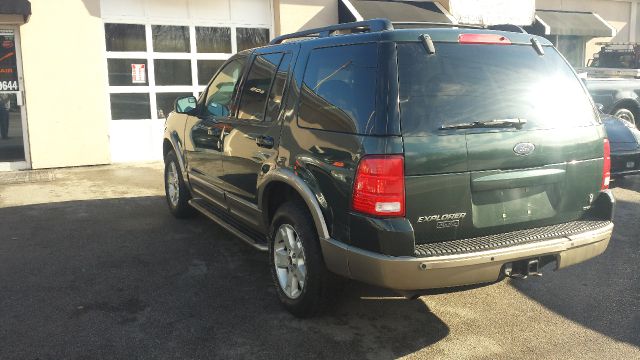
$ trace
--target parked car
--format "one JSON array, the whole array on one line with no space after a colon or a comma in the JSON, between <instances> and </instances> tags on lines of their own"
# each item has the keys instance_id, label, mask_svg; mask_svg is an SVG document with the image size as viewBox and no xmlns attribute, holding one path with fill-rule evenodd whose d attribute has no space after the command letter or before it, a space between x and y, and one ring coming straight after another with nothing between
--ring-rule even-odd
<instances>
[{"instance_id":1,"label":"parked car","mask_svg":"<svg viewBox=\"0 0 640 360\"><path fill-rule=\"evenodd\" d=\"M630 78L612 78L608 79L598 78L586 78L584 81L591 95L595 102L603 105L602 112L624 119L638 127L640 126L640 79Z\"/></svg>"},{"instance_id":2,"label":"parked car","mask_svg":"<svg viewBox=\"0 0 640 360\"><path fill-rule=\"evenodd\" d=\"M627 175L640 174L640 131L632 124L626 120L607 115L602 115L605 127L610 144L611 152L611 174L612 178L620 178Z\"/></svg>"},{"instance_id":3,"label":"parked car","mask_svg":"<svg viewBox=\"0 0 640 360\"><path fill-rule=\"evenodd\" d=\"M424 24L424 28L397 29L387 20L378 19L310 30L274 38L268 46L237 53L222 66L200 97L181 97L166 122L164 145L166 199L171 213L182 218L198 210L256 248L269 252L270 268L279 301L297 317L317 315L333 298L344 277L401 291L408 296L426 289L456 287L538 275L545 264L554 264L558 270L601 254L611 240L613 200L609 187L609 145L597 110L570 66L546 39L528 34L496 31L458 25Z\"/></svg>"}]
</instances>

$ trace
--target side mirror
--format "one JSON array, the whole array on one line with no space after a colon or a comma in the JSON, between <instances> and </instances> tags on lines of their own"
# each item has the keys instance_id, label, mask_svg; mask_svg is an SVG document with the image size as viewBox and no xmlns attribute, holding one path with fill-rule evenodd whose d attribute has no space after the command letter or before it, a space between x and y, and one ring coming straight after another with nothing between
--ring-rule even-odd
<instances>
[{"instance_id":1,"label":"side mirror","mask_svg":"<svg viewBox=\"0 0 640 360\"><path fill-rule=\"evenodd\" d=\"M598 110L600 113L604 113L604 105L600 103L596 103L595 105Z\"/></svg>"},{"instance_id":2,"label":"side mirror","mask_svg":"<svg viewBox=\"0 0 640 360\"><path fill-rule=\"evenodd\" d=\"M183 114L192 114L197 107L197 99L193 96L186 96L188 97L183 97L176 99L174 108L176 113Z\"/></svg>"}]
</instances>

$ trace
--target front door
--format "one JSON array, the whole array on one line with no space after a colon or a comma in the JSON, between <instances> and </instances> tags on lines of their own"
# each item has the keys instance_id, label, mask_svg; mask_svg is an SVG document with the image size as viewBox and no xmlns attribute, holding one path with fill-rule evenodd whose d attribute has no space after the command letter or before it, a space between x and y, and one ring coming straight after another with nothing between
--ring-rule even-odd
<instances>
[{"instance_id":1,"label":"front door","mask_svg":"<svg viewBox=\"0 0 640 360\"><path fill-rule=\"evenodd\" d=\"M221 207L226 208L223 189L221 185L223 173L222 164L222 153L224 138L230 131L228 123L230 118L233 114L233 104L237 86L244 71L246 57L239 57L228 61L216 75L201 98L200 110L197 115L188 117L185 132L185 151L187 159L187 168L191 184L197 196L201 196Z\"/></svg>"},{"instance_id":2,"label":"front door","mask_svg":"<svg viewBox=\"0 0 640 360\"><path fill-rule=\"evenodd\" d=\"M23 86L21 70L19 39L16 27L6 27L0 26L0 170L13 170L26 168L28 155L26 150L27 136L25 129L25 113L23 95Z\"/></svg>"},{"instance_id":3,"label":"front door","mask_svg":"<svg viewBox=\"0 0 640 360\"><path fill-rule=\"evenodd\" d=\"M223 125L228 131L224 134L223 149L223 184L230 210L234 216L257 228L259 227L261 218L257 203L257 182L260 175L267 172L275 162L280 134L280 112L292 54L279 52L262 54L258 53L254 58L241 90L237 116Z\"/></svg>"}]
</instances>

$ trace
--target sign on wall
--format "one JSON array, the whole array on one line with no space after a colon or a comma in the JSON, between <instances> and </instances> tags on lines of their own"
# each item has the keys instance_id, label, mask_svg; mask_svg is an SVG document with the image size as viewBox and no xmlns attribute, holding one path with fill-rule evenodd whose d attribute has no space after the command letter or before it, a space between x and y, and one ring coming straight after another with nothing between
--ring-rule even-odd
<instances>
[{"instance_id":1,"label":"sign on wall","mask_svg":"<svg viewBox=\"0 0 640 360\"><path fill-rule=\"evenodd\" d=\"M18 91L19 87L17 67L16 51L15 36L12 30L0 30L0 91Z\"/></svg>"},{"instance_id":2,"label":"sign on wall","mask_svg":"<svg viewBox=\"0 0 640 360\"><path fill-rule=\"evenodd\" d=\"M131 64L131 69L132 83L136 84L138 83L142 83L142 84L146 83L146 75L145 64Z\"/></svg>"}]
</instances>

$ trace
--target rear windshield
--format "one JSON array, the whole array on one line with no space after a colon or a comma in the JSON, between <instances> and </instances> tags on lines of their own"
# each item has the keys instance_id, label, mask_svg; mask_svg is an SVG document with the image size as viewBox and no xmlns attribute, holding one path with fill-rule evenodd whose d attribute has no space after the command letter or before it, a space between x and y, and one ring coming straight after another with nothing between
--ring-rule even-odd
<instances>
[{"instance_id":1,"label":"rear windshield","mask_svg":"<svg viewBox=\"0 0 640 360\"><path fill-rule=\"evenodd\" d=\"M403 135L423 135L441 132L441 126L506 119L523 119L527 121L523 129L562 128L591 125L596 122L596 115L587 94L569 66L553 48L545 47L545 56L539 56L531 45L463 45L451 43L436 43L436 55L428 55L421 43L397 43L400 99Z\"/></svg>"}]
</instances>

